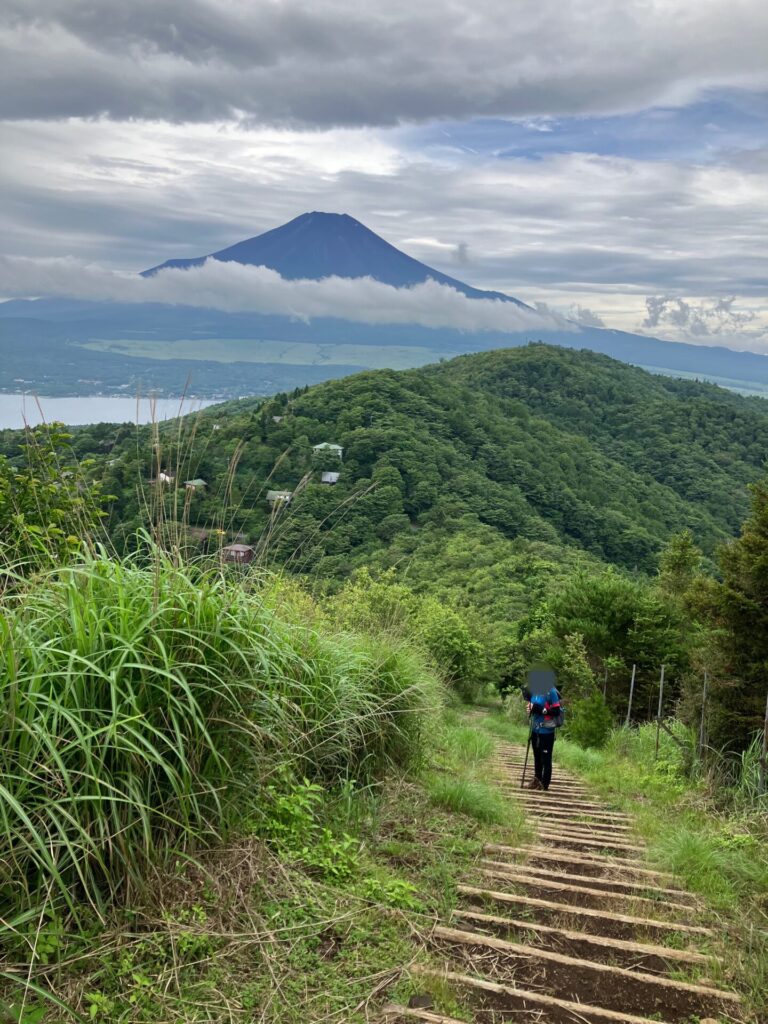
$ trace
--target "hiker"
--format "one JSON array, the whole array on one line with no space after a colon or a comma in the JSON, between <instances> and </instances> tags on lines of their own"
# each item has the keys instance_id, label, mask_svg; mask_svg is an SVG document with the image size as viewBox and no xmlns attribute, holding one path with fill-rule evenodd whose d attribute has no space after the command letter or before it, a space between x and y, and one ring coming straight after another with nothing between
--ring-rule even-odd
<instances>
[{"instance_id":1,"label":"hiker","mask_svg":"<svg viewBox=\"0 0 768 1024\"><path fill-rule=\"evenodd\" d=\"M551 782L553 750L557 728L563 723L563 713L560 694L553 685L547 693L531 695L527 692L527 711L531 721L531 743L534 755L534 778L527 788L547 791Z\"/></svg>"}]
</instances>

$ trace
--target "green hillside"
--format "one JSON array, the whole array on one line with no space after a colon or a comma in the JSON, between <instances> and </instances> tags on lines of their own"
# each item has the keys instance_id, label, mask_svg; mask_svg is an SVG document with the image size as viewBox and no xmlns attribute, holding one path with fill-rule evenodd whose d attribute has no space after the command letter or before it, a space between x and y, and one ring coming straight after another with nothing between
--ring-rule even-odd
<instances>
[{"instance_id":1,"label":"green hillside","mask_svg":"<svg viewBox=\"0 0 768 1024\"><path fill-rule=\"evenodd\" d=\"M160 464L154 466L149 432L103 427L83 430L75 441L80 454L112 448L103 484L115 497L111 524L118 535L140 523L137 483L151 479L159 468L184 479L203 478L208 484L187 503L189 524L205 527L219 517L226 497L223 526L256 541L271 521L266 487L297 492L271 535L271 553L310 566L314 575L336 576L388 550L406 556L433 542L438 531L486 527L482 537L565 547L630 569L653 570L660 547L675 532L688 526L707 555L736 531L747 510L746 485L759 476L768 446L768 415L760 404L708 385L660 378L596 354L535 345L526 348L472 355L417 370L368 372L262 402L246 400L205 411L178 436L174 427L160 427ZM343 446L343 459L312 451L322 441ZM334 487L320 484L320 470L341 471Z\"/></svg>"},{"instance_id":2,"label":"green hillside","mask_svg":"<svg viewBox=\"0 0 768 1024\"><path fill-rule=\"evenodd\" d=\"M145 428L105 425L75 431L71 442L78 457L97 456L90 469L111 499L106 525L118 550L134 548L136 531L150 523L192 554L210 553L233 539L254 546L257 564L284 567L311 580L313 587L333 590L356 570L386 571L459 610L474 627L485 651L502 658L510 628L582 570L599 571L608 564L636 577L654 576L664 544L688 528L712 570L718 545L736 535L749 507L747 485L760 477L768 444L768 414L760 400L746 399L710 385L662 378L599 355L535 344L525 348L472 355L414 370L367 372L286 395L222 404L179 422ZM20 434L6 433L1 450L21 464ZM269 504L268 490L291 492L290 504ZM340 445L343 454L313 448L321 443ZM333 485L321 483L323 471L339 475ZM206 481L192 490L184 487L187 480ZM172 475L173 483L151 482Z\"/></svg>"}]
</instances>

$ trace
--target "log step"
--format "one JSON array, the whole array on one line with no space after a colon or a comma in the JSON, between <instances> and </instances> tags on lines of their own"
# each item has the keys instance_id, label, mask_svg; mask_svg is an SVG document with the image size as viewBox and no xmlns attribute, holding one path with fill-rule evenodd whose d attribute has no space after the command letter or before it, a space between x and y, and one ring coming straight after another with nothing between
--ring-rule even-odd
<instances>
[{"instance_id":1,"label":"log step","mask_svg":"<svg viewBox=\"0 0 768 1024\"><path fill-rule=\"evenodd\" d=\"M620 820L580 812L574 809L568 810L553 810L550 806L535 808L531 808L531 816L539 820L550 821L554 824L574 825L592 829L612 829L617 832L631 833L632 827Z\"/></svg>"},{"instance_id":2,"label":"log step","mask_svg":"<svg viewBox=\"0 0 768 1024\"><path fill-rule=\"evenodd\" d=\"M512 871L516 874L528 874L537 880L542 880L545 884L551 879L558 882L573 882L577 884L583 884L588 883L591 888L611 887L619 887L623 890L630 890L626 894L631 896L635 892L641 894L656 893L666 896L686 897L690 901L694 901L692 895L683 891L657 887L649 883L637 882L621 879L600 878L576 873L564 872L547 869L537 874L533 874L534 866L529 863L523 864L517 864L513 862L497 861L483 858L480 863L487 867L504 871ZM665 905L681 906L676 900ZM654 895L648 898L656 902ZM686 907L690 910L690 903Z\"/></svg>"},{"instance_id":3,"label":"log step","mask_svg":"<svg viewBox=\"0 0 768 1024\"><path fill-rule=\"evenodd\" d=\"M530 985L533 978L554 996L556 991L569 999L583 999L602 1008L643 1012L650 1005L654 1011L663 1010L676 1020L688 1022L691 1016L719 1015L726 1007L731 1008L741 1002L740 996L736 993L607 964L581 959L545 949L444 926L435 926L431 940L449 944L459 956L493 954L494 969L510 975L507 980L517 983L517 975L523 976Z\"/></svg>"},{"instance_id":4,"label":"log step","mask_svg":"<svg viewBox=\"0 0 768 1024\"><path fill-rule=\"evenodd\" d=\"M501 790L527 806L540 806L543 800L551 800L555 804L556 798L553 792L522 790L518 788L500 787ZM569 808L579 810L584 809L585 813L589 810L608 810L610 806L596 801L577 799L569 799Z\"/></svg>"},{"instance_id":5,"label":"log step","mask_svg":"<svg viewBox=\"0 0 768 1024\"><path fill-rule=\"evenodd\" d=\"M681 904L607 890L561 882L548 878L539 878L508 870L482 868L481 872L484 876L521 885L541 891L545 894L550 891L559 894L563 899L569 895L575 898L585 897L590 900L608 901L609 905L613 901L635 904L649 904L655 907L689 912L693 909L688 905Z\"/></svg>"},{"instance_id":6,"label":"log step","mask_svg":"<svg viewBox=\"0 0 768 1024\"><path fill-rule=\"evenodd\" d=\"M661 879L674 880L675 875L645 867L643 861L614 857L598 857L587 853L581 854L571 851L555 851L550 847L542 847L526 844L516 847L499 844L486 844L483 848L483 852L519 854L521 853L537 859L548 861L574 863L597 867L606 870L626 871L633 874Z\"/></svg>"},{"instance_id":7,"label":"log step","mask_svg":"<svg viewBox=\"0 0 768 1024\"><path fill-rule=\"evenodd\" d=\"M615 840L622 842L634 844L638 843L637 836L629 830L618 831L613 824L599 824L568 820L530 813L527 817L527 824L535 829L542 829L559 833L574 835L578 837Z\"/></svg>"},{"instance_id":8,"label":"log step","mask_svg":"<svg viewBox=\"0 0 768 1024\"><path fill-rule=\"evenodd\" d=\"M415 964L412 973L448 982L472 991L480 1004L493 1006L493 1021L521 1021L521 1011L531 1013L533 1020L541 1021L543 1012L548 1024L609 1024L651 1024L649 1018L557 998L546 994L494 982L453 971L438 971ZM653 1017L654 1024L668 1024L665 1020Z\"/></svg>"},{"instance_id":9,"label":"log step","mask_svg":"<svg viewBox=\"0 0 768 1024\"><path fill-rule=\"evenodd\" d=\"M496 932L500 930L508 934L521 931L547 942L564 945L568 948L586 948L584 959L607 955L613 958L617 953L626 955L628 961L634 966L640 959L643 967L651 968L658 962L658 970L668 970L671 963L687 963L709 967L718 963L717 959L694 950L684 950L631 940L625 940L558 927L548 926L534 921L511 918L463 909L455 909L451 916L472 925Z\"/></svg>"},{"instance_id":10,"label":"log step","mask_svg":"<svg viewBox=\"0 0 768 1024\"><path fill-rule=\"evenodd\" d=\"M462 883L457 886L457 893L476 898L504 904L517 905L540 909L552 914L561 914L590 919L596 923L604 923L605 930L610 931L613 924L623 924L646 930L656 930L711 937L713 933L710 928L677 922L645 918L611 911L610 914L597 909L565 904L466 884Z\"/></svg>"},{"instance_id":11,"label":"log step","mask_svg":"<svg viewBox=\"0 0 768 1024\"><path fill-rule=\"evenodd\" d=\"M565 845L585 846L601 849L610 849L627 850L640 853L644 852L644 847L619 841L591 839L585 836L572 835L562 832L555 832L547 830L538 829L538 838L549 842L561 843Z\"/></svg>"}]
</instances>

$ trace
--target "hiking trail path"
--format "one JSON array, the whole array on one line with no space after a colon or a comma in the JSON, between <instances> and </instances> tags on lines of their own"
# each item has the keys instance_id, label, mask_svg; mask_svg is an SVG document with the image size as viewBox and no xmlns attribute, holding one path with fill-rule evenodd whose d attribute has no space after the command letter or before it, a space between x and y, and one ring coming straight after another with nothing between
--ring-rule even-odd
<instances>
[{"instance_id":1,"label":"hiking trail path","mask_svg":"<svg viewBox=\"0 0 768 1024\"><path fill-rule=\"evenodd\" d=\"M442 971L413 964L411 976L444 980L467 996L476 1024L508 1022L552 1024L714 1024L743 1020L739 994L718 987L719 962L710 950L717 938L699 898L677 887L673 876L653 869L644 859L645 847L633 832L632 819L592 795L585 784L556 764L548 793L519 788L526 748L497 740L491 767L509 799L521 802L537 839L520 845L487 844L470 878L458 885L458 905L449 919L433 928L427 942L445 961ZM382 1012L384 1024L463 1024L428 1007L387 1005ZM530 761L527 780L534 778Z\"/></svg>"}]
</instances>

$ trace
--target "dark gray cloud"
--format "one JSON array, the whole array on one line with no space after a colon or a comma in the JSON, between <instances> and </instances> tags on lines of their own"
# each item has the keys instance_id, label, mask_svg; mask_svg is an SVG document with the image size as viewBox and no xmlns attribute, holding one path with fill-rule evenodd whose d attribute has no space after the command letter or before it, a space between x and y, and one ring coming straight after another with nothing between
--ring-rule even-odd
<instances>
[{"instance_id":1,"label":"dark gray cloud","mask_svg":"<svg viewBox=\"0 0 768 1024\"><path fill-rule=\"evenodd\" d=\"M649 8L645 0L539 0L511 5L505 0L420 0L361 1L351 0L155 0L4 0L0 21L0 118L96 117L157 119L181 122L246 117L255 122L296 126L392 125L400 122L493 115L525 117L634 110L659 103L680 104L710 88L729 86L758 88L768 83L764 41L768 32L768 7L760 0L703 3L699 0L666 0Z\"/></svg>"}]
</instances>

